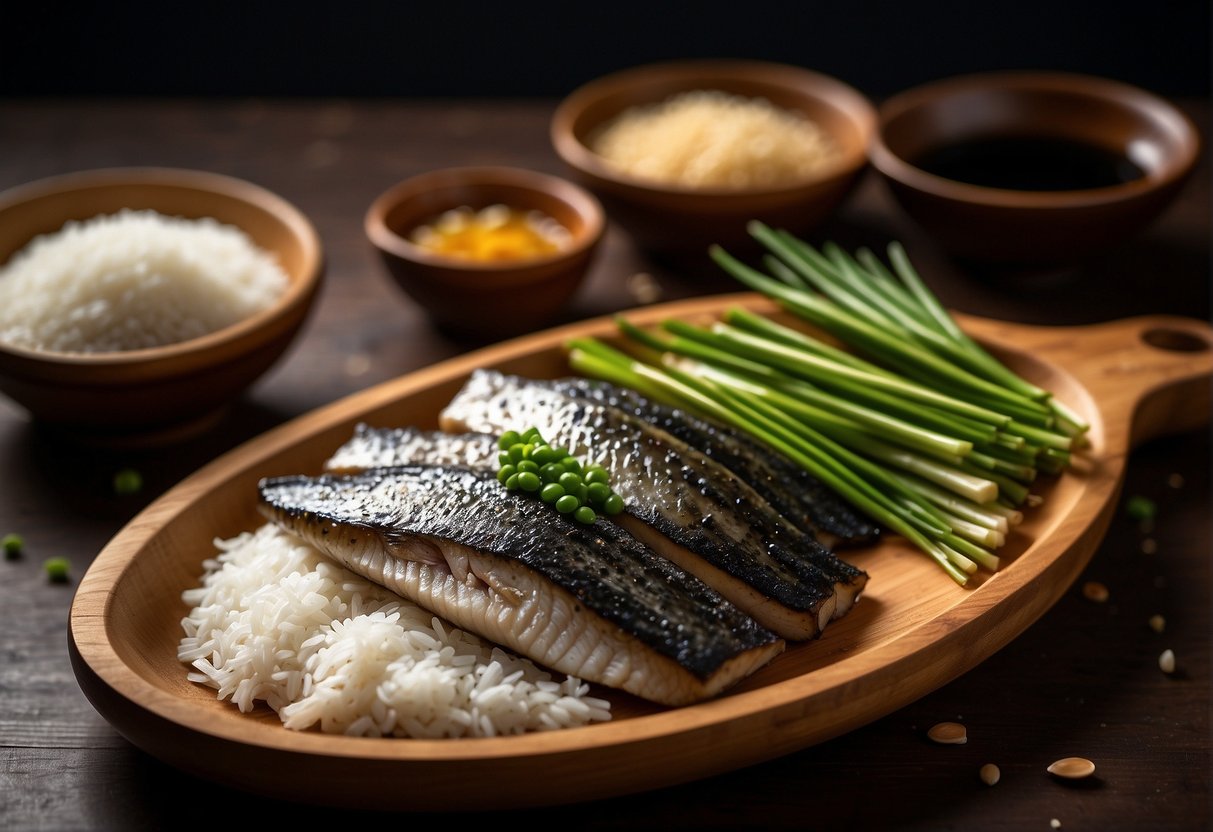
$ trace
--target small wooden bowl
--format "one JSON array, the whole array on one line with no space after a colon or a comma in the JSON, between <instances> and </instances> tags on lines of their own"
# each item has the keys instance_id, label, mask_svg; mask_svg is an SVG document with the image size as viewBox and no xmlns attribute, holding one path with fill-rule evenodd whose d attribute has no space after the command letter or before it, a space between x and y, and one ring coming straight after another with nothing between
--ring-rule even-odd
<instances>
[{"instance_id":1,"label":"small wooden bowl","mask_svg":"<svg viewBox=\"0 0 1213 832\"><path fill-rule=\"evenodd\" d=\"M158 168L116 168L66 174L23 185L0 194L0 264L39 235L58 231L68 220L84 220L126 209L147 209L188 218L210 217L245 231L256 245L276 255L291 283L273 307L223 329L198 338L157 348L105 353L68 353L27 349L0 342L0 390L41 423L54 426L79 439L118 444L142 444L182 437L206 426L282 357L297 335L313 303L324 269L321 241L309 220L287 201L249 182L207 172Z\"/></svg>"},{"instance_id":2,"label":"small wooden bowl","mask_svg":"<svg viewBox=\"0 0 1213 832\"><path fill-rule=\"evenodd\" d=\"M365 233L380 255L390 277L405 294L423 307L437 326L454 333L488 341L521 334L551 323L583 282L605 230L605 217L600 203L590 194L567 180L533 171L508 167L463 167L433 171L405 180L386 191L372 203L365 217ZM476 210L500 203L519 210L537 210L563 225L572 234L572 243L559 253L512 261L490 262L463 260L436 253L409 241L410 232L446 211L465 206Z\"/></svg>"},{"instance_id":3,"label":"small wooden bowl","mask_svg":"<svg viewBox=\"0 0 1213 832\"><path fill-rule=\"evenodd\" d=\"M556 151L580 181L600 196L610 217L626 229L642 248L660 255L707 260L707 248L714 242L738 251L756 248L745 227L753 219L803 235L831 215L866 167L868 145L875 128L875 109L864 95L839 80L794 66L756 61L712 60L661 63L626 70L595 80L574 91L558 105L550 125L550 137ZM589 147L595 130L630 107L657 103L679 93L698 90L715 90L748 97L764 98L776 106L806 115L834 140L839 151L837 160L811 178L772 188L750 189L696 188L658 183L621 173Z\"/></svg>"},{"instance_id":4,"label":"small wooden bowl","mask_svg":"<svg viewBox=\"0 0 1213 832\"><path fill-rule=\"evenodd\" d=\"M1067 73L1001 72L961 76L920 86L888 99L879 108L879 129L871 149L871 160L904 210L948 251L959 258L1010 264L1073 262L1110 247L1143 229L1171 203L1196 165L1200 136L1188 118L1168 102L1146 91L1111 80ZM991 138L1061 140L1091 146L1133 163L1144 171L1144 176L1117 184L1078 190L1035 191L984 187L934 175L916 165L926 153L961 142Z\"/></svg>"}]
</instances>

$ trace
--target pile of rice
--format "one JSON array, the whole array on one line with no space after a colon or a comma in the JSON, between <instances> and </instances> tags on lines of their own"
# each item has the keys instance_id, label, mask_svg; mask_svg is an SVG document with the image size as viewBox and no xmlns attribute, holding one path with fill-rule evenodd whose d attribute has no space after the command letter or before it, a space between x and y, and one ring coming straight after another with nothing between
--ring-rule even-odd
<instances>
[{"instance_id":1,"label":"pile of rice","mask_svg":"<svg viewBox=\"0 0 1213 832\"><path fill-rule=\"evenodd\" d=\"M189 680L212 687L247 713L261 700L277 712L286 728L360 736L481 737L566 728L610 719L609 702L587 695L590 686L571 676L559 683L534 664L451 627L419 607L345 569L280 528L269 524L231 539L215 541L220 554L206 561L202 585L182 594L192 609L181 624L186 634L179 644L178 658L193 667Z\"/></svg>"},{"instance_id":2,"label":"pile of rice","mask_svg":"<svg viewBox=\"0 0 1213 832\"><path fill-rule=\"evenodd\" d=\"M800 114L781 108L762 98L750 98L714 90L697 90L676 95L660 103L629 108L608 123L590 139L589 146L618 169L635 177L685 186L736 189L785 186L810 177L837 157L837 147L815 122Z\"/></svg>"},{"instance_id":3,"label":"pile of rice","mask_svg":"<svg viewBox=\"0 0 1213 832\"><path fill-rule=\"evenodd\" d=\"M241 230L209 218L195 220L163 215L151 210L125 211L67 223L59 231L34 238L0 270L0 341L29 349L82 353L113 352L155 347L180 342L219 330L269 307L287 289L288 277L273 257L255 245Z\"/></svg>"}]
</instances>

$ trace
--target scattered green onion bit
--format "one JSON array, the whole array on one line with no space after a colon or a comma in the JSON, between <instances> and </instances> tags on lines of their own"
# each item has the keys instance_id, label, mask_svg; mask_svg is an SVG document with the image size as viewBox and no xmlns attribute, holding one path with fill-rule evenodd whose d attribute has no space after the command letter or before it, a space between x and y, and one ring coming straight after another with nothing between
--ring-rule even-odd
<instances>
[{"instance_id":1,"label":"scattered green onion bit","mask_svg":"<svg viewBox=\"0 0 1213 832\"><path fill-rule=\"evenodd\" d=\"M48 559L44 562L44 566L48 579L54 583L65 583L69 580L70 563L65 557L53 557Z\"/></svg>"},{"instance_id":2,"label":"scattered green onion bit","mask_svg":"<svg viewBox=\"0 0 1213 832\"><path fill-rule=\"evenodd\" d=\"M143 482L141 474L138 471L128 468L117 471L113 479L113 487L116 494L122 496L128 496L138 493L142 488Z\"/></svg>"},{"instance_id":3,"label":"scattered green onion bit","mask_svg":"<svg viewBox=\"0 0 1213 832\"><path fill-rule=\"evenodd\" d=\"M497 479L509 490L535 494L544 502L553 505L557 511L585 524L593 524L599 515L614 516L623 511L623 498L609 487L609 474L603 466L595 463L584 466L564 448L550 446L534 426L521 433L511 430L504 432L498 440L498 464Z\"/></svg>"},{"instance_id":4,"label":"scattered green onion bit","mask_svg":"<svg viewBox=\"0 0 1213 832\"><path fill-rule=\"evenodd\" d=\"M21 556L24 544L23 538L19 535L15 533L10 533L5 535L0 541L0 545L3 549L6 560L14 560Z\"/></svg>"}]
</instances>

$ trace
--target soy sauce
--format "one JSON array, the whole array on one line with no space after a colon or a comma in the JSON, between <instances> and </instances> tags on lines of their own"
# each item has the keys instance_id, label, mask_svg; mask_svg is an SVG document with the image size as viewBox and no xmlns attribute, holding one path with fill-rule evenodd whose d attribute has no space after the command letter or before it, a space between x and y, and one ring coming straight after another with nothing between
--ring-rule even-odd
<instances>
[{"instance_id":1,"label":"soy sauce","mask_svg":"<svg viewBox=\"0 0 1213 832\"><path fill-rule=\"evenodd\" d=\"M924 154L914 162L917 167L944 178L990 188L1033 191L1063 191L1099 188L1122 184L1143 177L1146 172L1124 156L1095 145L1065 139L1026 137L985 137L939 147Z\"/></svg>"}]
</instances>

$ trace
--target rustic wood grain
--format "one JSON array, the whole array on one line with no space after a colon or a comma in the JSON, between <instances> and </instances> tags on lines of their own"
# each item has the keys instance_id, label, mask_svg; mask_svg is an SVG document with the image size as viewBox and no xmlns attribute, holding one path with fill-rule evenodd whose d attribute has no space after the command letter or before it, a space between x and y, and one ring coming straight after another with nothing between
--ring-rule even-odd
<instances>
[{"instance_id":1,"label":"rustic wood grain","mask_svg":"<svg viewBox=\"0 0 1213 832\"><path fill-rule=\"evenodd\" d=\"M545 141L552 102L61 101L0 102L0 188L67 171L112 165L159 164L190 166L248 178L294 201L315 221L328 250L330 280L299 346L212 432L170 450L121 452L73 447L27 422L22 412L0 400L0 531L18 531L27 539L24 558L0 564L0 825L7 829L151 829L189 827L205 804L241 816L269 808L281 823L450 822L440 815L336 811L259 798L164 765L122 739L85 699L70 668L67 646L68 609L78 580L108 541L143 508L210 460L284 421L386 380L479 346L440 334L387 283L361 234L361 215L375 194L409 173L465 162L506 163L561 173ZM847 735L742 770L620 799L528 810L526 821L603 829L620 827L1002 829L1045 828L1054 817L1067 829L1198 829L1209 825L1209 552L1209 436L1199 430L1147 440L1128 456L1123 494L1148 494L1160 504L1157 526L1147 533L1118 511L1080 580L1101 580L1112 592L1107 604L1093 604L1072 588L1033 626L973 670L937 691ZM1151 313L1209 318L1208 156L1179 201L1147 234L1085 266L1036 274L983 273L947 260L897 212L879 184L869 177L821 236L851 246L900 239L950 307L1019 324L1080 325ZM591 278L564 316L567 322L632 306L627 277L647 270L668 300L736 288L711 271L651 263L613 228ZM1094 781L1062 784L1043 772L1050 761L1075 754L1098 765ZM963 721L971 738L965 746L934 746L924 731L942 719ZM143 472L145 489L121 499L109 487L113 471L130 464ZM72 561L73 583L52 586L41 574L42 559L64 554ZM1180 669L1170 677L1157 670L1157 655L1167 646L1175 651ZM987 788L976 776L985 761L1002 767L1002 782ZM1198 124L1208 123L1208 102L1186 103ZM459 808L478 809L476 783L471 780ZM1168 620L1162 636L1145 624L1157 612Z\"/></svg>"}]
</instances>

